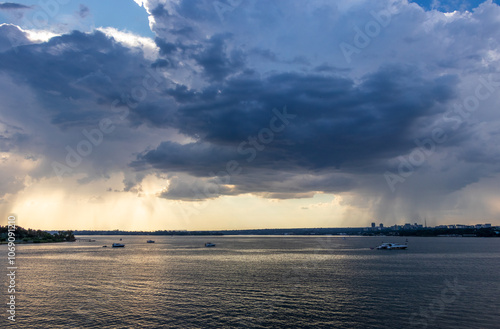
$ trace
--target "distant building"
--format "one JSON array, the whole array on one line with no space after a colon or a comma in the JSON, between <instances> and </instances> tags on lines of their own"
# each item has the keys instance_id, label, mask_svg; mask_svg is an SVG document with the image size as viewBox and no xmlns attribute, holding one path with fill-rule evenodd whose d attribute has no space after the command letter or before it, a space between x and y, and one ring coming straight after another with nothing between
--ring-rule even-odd
<instances>
[{"instance_id":1,"label":"distant building","mask_svg":"<svg viewBox=\"0 0 500 329\"><path fill-rule=\"evenodd\" d=\"M384 227L383 223L380 223L379 225L380 229L383 229Z\"/></svg>"},{"instance_id":2,"label":"distant building","mask_svg":"<svg viewBox=\"0 0 500 329\"><path fill-rule=\"evenodd\" d=\"M487 224L484 224L484 228L490 228L493 226L489 223L485 223Z\"/></svg>"},{"instance_id":3,"label":"distant building","mask_svg":"<svg viewBox=\"0 0 500 329\"><path fill-rule=\"evenodd\" d=\"M374 222L373 223L372 221L371 226L373 230L376 226L376 223Z\"/></svg>"}]
</instances>

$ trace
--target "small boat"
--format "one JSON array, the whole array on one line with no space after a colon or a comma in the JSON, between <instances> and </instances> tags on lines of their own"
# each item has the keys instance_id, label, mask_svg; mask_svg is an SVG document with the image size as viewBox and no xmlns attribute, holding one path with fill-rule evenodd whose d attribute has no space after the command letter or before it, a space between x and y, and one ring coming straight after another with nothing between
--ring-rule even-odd
<instances>
[{"instance_id":1,"label":"small boat","mask_svg":"<svg viewBox=\"0 0 500 329\"><path fill-rule=\"evenodd\" d=\"M155 241L153 240L147 240L147 243L155 243Z\"/></svg>"},{"instance_id":2,"label":"small boat","mask_svg":"<svg viewBox=\"0 0 500 329\"><path fill-rule=\"evenodd\" d=\"M398 250L407 249L408 245L406 244L388 243L382 243L381 245L376 248L376 249L381 250Z\"/></svg>"},{"instance_id":3,"label":"small boat","mask_svg":"<svg viewBox=\"0 0 500 329\"><path fill-rule=\"evenodd\" d=\"M125 247L125 245L120 243L113 243L112 246L114 248L121 247Z\"/></svg>"},{"instance_id":4,"label":"small boat","mask_svg":"<svg viewBox=\"0 0 500 329\"><path fill-rule=\"evenodd\" d=\"M205 242L205 247L215 247L216 245L214 243L208 242L206 244Z\"/></svg>"},{"instance_id":5,"label":"small boat","mask_svg":"<svg viewBox=\"0 0 500 329\"><path fill-rule=\"evenodd\" d=\"M108 247L106 246L108 245L105 245L101 247L105 248Z\"/></svg>"}]
</instances>

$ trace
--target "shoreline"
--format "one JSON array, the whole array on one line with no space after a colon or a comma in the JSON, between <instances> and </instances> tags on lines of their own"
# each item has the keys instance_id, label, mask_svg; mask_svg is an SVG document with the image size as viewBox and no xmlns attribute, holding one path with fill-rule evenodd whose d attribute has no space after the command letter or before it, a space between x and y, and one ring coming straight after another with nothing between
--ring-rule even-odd
<instances>
[{"instance_id":1,"label":"shoreline","mask_svg":"<svg viewBox=\"0 0 500 329\"><path fill-rule=\"evenodd\" d=\"M76 242L74 241L36 241L38 242L30 241L17 241L18 240L14 241L15 246L16 245L31 244L40 244L53 243L72 242ZM6 241L0 241L0 245L6 245L10 242Z\"/></svg>"}]
</instances>

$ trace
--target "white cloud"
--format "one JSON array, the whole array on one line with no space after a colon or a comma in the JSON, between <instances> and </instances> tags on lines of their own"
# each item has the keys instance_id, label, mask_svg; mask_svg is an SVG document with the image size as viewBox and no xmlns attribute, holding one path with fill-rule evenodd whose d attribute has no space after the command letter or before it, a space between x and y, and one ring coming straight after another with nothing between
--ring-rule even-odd
<instances>
[{"instance_id":1,"label":"white cloud","mask_svg":"<svg viewBox=\"0 0 500 329\"><path fill-rule=\"evenodd\" d=\"M57 34L50 31L42 30L25 30L28 36L29 40L35 43L47 42L47 41L56 36L60 35L61 34Z\"/></svg>"},{"instance_id":2,"label":"white cloud","mask_svg":"<svg viewBox=\"0 0 500 329\"><path fill-rule=\"evenodd\" d=\"M152 39L134 34L130 32L122 31L116 29L112 27L100 27L95 29L102 32L108 36L114 38L118 42L129 48L138 48L144 52L144 57L149 60L153 61L158 58L158 48L155 43Z\"/></svg>"}]
</instances>

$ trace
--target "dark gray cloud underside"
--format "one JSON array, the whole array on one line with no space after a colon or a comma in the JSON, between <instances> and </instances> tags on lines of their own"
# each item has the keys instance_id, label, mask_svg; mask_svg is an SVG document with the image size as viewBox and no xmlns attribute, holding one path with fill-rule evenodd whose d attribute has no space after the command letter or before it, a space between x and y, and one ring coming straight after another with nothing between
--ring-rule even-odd
<instances>
[{"instance_id":1,"label":"dark gray cloud underside","mask_svg":"<svg viewBox=\"0 0 500 329\"><path fill-rule=\"evenodd\" d=\"M252 136L259 138L260 130L269 128L270 121L275 115L272 110L277 108L281 113L286 106L286 113L294 116L284 130L273 134L271 143L262 143L263 151L257 147L258 154L247 166L251 168L277 168L297 171L339 169L349 171L378 169L378 163L412 148L414 136L413 124L420 119L438 114L443 109L440 105L453 98L457 79L451 76L425 79L416 69L404 67L386 67L368 76L357 86L350 80L334 76L321 76L313 74L280 74L261 79L243 74L228 80L220 86L221 92L217 94L211 87L197 93L184 88L177 88L168 92L181 104L172 123L181 132L200 141L184 145L169 142L163 143L157 148L142 154L133 165L148 164L160 170L182 171L205 178L209 171L223 167L224 163L233 159L246 162L249 157L246 152L237 152L238 146Z\"/></svg>"},{"instance_id":2,"label":"dark gray cloud underside","mask_svg":"<svg viewBox=\"0 0 500 329\"><path fill-rule=\"evenodd\" d=\"M16 3L12 3L6 2L4 3L0 3L0 10L11 10L26 9L30 9L31 7Z\"/></svg>"}]
</instances>

